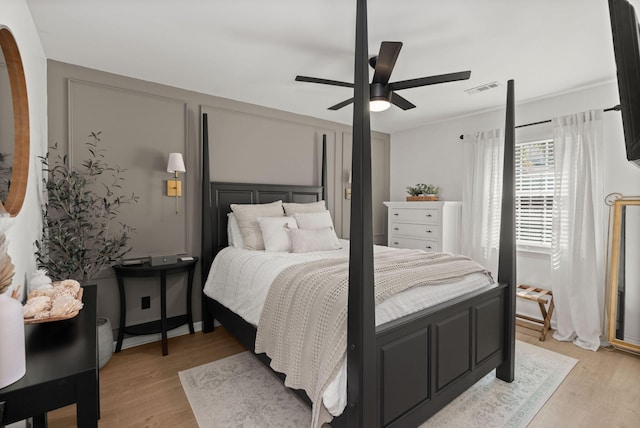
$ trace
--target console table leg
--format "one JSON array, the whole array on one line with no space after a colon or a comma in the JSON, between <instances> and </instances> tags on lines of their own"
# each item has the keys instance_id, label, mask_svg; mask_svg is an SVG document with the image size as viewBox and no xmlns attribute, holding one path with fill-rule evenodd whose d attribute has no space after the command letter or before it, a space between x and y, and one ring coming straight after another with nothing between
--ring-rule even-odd
<instances>
[{"instance_id":1,"label":"console table leg","mask_svg":"<svg viewBox=\"0 0 640 428\"><path fill-rule=\"evenodd\" d=\"M124 337L124 333L126 320L126 299L124 287L124 281L122 277L118 276L117 280L119 293L120 305L120 319L119 326L118 335L115 352L117 353L121 351L123 341Z\"/></svg>"},{"instance_id":2,"label":"console table leg","mask_svg":"<svg viewBox=\"0 0 640 428\"><path fill-rule=\"evenodd\" d=\"M162 271L161 274L161 323L162 345L162 355L164 356L168 355L167 329L166 303L166 272Z\"/></svg>"},{"instance_id":3,"label":"console table leg","mask_svg":"<svg viewBox=\"0 0 640 428\"><path fill-rule=\"evenodd\" d=\"M192 288L195 266L194 264L188 272L187 293L187 311L188 323L190 334L194 334L193 318L192 313Z\"/></svg>"}]
</instances>

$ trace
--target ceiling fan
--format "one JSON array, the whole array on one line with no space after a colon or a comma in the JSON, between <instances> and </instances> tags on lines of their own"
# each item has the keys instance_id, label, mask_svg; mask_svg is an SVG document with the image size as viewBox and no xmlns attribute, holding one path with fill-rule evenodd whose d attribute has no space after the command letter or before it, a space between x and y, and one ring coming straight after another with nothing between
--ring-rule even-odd
<instances>
[{"instance_id":1,"label":"ceiling fan","mask_svg":"<svg viewBox=\"0 0 640 428\"><path fill-rule=\"evenodd\" d=\"M402 42L382 41L378 55L370 58L369 63L375 71L370 87L370 111L382 111L388 109L392 103L404 110L415 108L416 106L395 92L400 90L448 82L469 79L472 72L467 71L445 74L399 81L390 83L389 80L402 46ZM354 84L346 82L332 80L298 75L295 79L297 81L323 84L353 88ZM327 108L331 110L337 110L352 103L355 99L351 98Z\"/></svg>"}]
</instances>

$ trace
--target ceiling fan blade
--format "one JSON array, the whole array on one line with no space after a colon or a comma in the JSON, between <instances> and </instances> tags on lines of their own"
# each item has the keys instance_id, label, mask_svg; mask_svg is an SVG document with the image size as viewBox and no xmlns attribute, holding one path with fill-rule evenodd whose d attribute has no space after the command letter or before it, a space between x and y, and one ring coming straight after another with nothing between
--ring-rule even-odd
<instances>
[{"instance_id":1,"label":"ceiling fan blade","mask_svg":"<svg viewBox=\"0 0 640 428\"><path fill-rule=\"evenodd\" d=\"M387 84L389 80L397 59L397 58L402 47L402 42L393 42L383 41L381 44L380 50L378 55L374 62L375 66L375 70L372 83L378 83Z\"/></svg>"},{"instance_id":2,"label":"ceiling fan blade","mask_svg":"<svg viewBox=\"0 0 640 428\"><path fill-rule=\"evenodd\" d=\"M328 108L330 110L337 110L346 106L354 102L354 98L351 98Z\"/></svg>"},{"instance_id":3,"label":"ceiling fan blade","mask_svg":"<svg viewBox=\"0 0 640 428\"><path fill-rule=\"evenodd\" d=\"M346 87L352 88L355 86L351 83L319 78L297 75L295 81L314 83L330 85Z\"/></svg>"},{"instance_id":4,"label":"ceiling fan blade","mask_svg":"<svg viewBox=\"0 0 640 428\"><path fill-rule=\"evenodd\" d=\"M415 105L399 95L395 93L391 94L390 102L403 110L408 110L416 107Z\"/></svg>"},{"instance_id":5,"label":"ceiling fan blade","mask_svg":"<svg viewBox=\"0 0 640 428\"><path fill-rule=\"evenodd\" d=\"M417 87L462 80L470 79L471 71L459 72L432 76L401 81L390 83L389 85L393 91Z\"/></svg>"}]
</instances>

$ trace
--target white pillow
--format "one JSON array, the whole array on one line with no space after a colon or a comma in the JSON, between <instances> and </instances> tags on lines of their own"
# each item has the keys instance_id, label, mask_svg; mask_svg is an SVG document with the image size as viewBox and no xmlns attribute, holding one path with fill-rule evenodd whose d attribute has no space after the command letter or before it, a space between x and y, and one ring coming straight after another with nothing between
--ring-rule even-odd
<instances>
[{"instance_id":1,"label":"white pillow","mask_svg":"<svg viewBox=\"0 0 640 428\"><path fill-rule=\"evenodd\" d=\"M311 203L283 203L283 207L286 215L291 216L297 213L322 212L326 210L326 205L324 200L319 201Z\"/></svg>"},{"instance_id":2,"label":"white pillow","mask_svg":"<svg viewBox=\"0 0 640 428\"><path fill-rule=\"evenodd\" d=\"M287 252L291 251L291 240L289 235L290 229L297 229L297 224L295 218L291 217L258 217L257 220L262 234L264 245L266 251L283 252Z\"/></svg>"},{"instance_id":3,"label":"white pillow","mask_svg":"<svg viewBox=\"0 0 640 428\"><path fill-rule=\"evenodd\" d=\"M228 213L228 222L227 227L228 241L228 245L237 248L244 248L244 243L242 237L236 217L233 213Z\"/></svg>"},{"instance_id":4,"label":"white pillow","mask_svg":"<svg viewBox=\"0 0 640 428\"><path fill-rule=\"evenodd\" d=\"M257 221L257 217L281 217L285 215L282 206L282 200L270 203L264 204L231 204L230 206L237 220L245 248L255 250L264 250L264 244L259 226Z\"/></svg>"},{"instance_id":5,"label":"white pillow","mask_svg":"<svg viewBox=\"0 0 640 428\"><path fill-rule=\"evenodd\" d=\"M299 213L293 214L298 224L298 227L302 229L315 229L327 227L333 227L333 223L329 210L325 210L320 212L306 213Z\"/></svg>"},{"instance_id":6,"label":"white pillow","mask_svg":"<svg viewBox=\"0 0 640 428\"><path fill-rule=\"evenodd\" d=\"M337 237L333 227L322 227L324 228L308 229L290 229L289 234L292 245L292 252L297 253L303 253L317 251L337 250L341 248L341 244Z\"/></svg>"}]
</instances>

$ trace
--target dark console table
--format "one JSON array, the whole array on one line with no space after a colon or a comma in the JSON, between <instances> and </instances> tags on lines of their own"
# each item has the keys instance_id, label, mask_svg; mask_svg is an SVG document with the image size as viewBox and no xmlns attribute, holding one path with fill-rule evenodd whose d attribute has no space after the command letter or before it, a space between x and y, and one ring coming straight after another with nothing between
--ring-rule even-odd
<instances>
[{"instance_id":1,"label":"dark console table","mask_svg":"<svg viewBox=\"0 0 640 428\"><path fill-rule=\"evenodd\" d=\"M75 318L67 320L36 324L25 325L26 355L26 375L16 382L0 390L0 427L32 417L34 427L47 427L47 412L65 406L77 403L77 427L98 427L99 401L96 308L97 289L95 285L84 287L83 298L84 307Z\"/></svg>"},{"instance_id":2,"label":"dark console table","mask_svg":"<svg viewBox=\"0 0 640 428\"><path fill-rule=\"evenodd\" d=\"M112 266L116 273L120 298L120 319L118 337L115 352L120 352L125 333L135 335L151 334L160 332L162 336L162 356L168 355L167 331L188 323L190 334L194 333L191 298L192 298L192 286L195 268L198 258L194 257L193 259L170 264L151 266L148 262L134 265L125 265L121 264ZM124 282L125 277L160 277L161 311L161 320L130 326L126 326L126 296ZM174 274L188 272L186 303L186 314L168 318L166 312L166 278L168 274Z\"/></svg>"}]
</instances>

